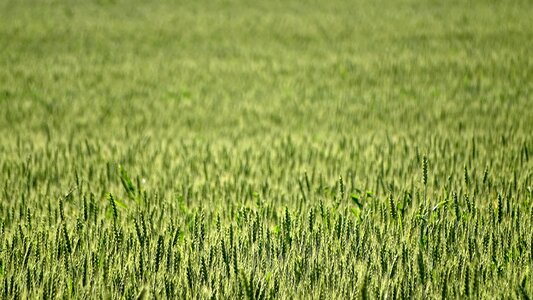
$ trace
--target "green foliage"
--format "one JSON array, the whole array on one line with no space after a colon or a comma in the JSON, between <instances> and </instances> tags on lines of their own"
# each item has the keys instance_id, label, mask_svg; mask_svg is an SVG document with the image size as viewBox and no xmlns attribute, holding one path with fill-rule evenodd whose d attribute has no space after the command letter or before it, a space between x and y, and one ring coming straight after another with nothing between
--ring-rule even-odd
<instances>
[{"instance_id":1,"label":"green foliage","mask_svg":"<svg viewBox=\"0 0 533 300\"><path fill-rule=\"evenodd\" d=\"M250 1L128 2L121 0L77 1L0 1L0 295L2 299L26 298L97 299L397 299L532 298L533 229L533 129L532 2L470 0L446 5L432 1Z\"/></svg>"}]
</instances>

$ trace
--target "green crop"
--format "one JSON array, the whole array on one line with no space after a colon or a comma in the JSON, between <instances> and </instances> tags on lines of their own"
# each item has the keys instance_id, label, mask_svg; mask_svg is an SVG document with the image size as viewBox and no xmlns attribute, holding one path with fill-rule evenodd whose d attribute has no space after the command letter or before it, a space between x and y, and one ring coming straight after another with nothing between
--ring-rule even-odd
<instances>
[{"instance_id":1,"label":"green crop","mask_svg":"<svg viewBox=\"0 0 533 300\"><path fill-rule=\"evenodd\" d=\"M529 1L461 1L445 2L404 0L352 1L124 1L0 0L0 298L122 299L161 298L196 299L463 299L468 298L529 299L533 297L533 121L533 3Z\"/></svg>"}]
</instances>

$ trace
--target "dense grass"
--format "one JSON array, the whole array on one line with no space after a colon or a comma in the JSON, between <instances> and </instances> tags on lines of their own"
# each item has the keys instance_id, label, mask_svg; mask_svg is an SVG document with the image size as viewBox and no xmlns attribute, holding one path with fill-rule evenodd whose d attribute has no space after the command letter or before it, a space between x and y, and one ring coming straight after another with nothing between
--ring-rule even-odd
<instances>
[{"instance_id":1,"label":"dense grass","mask_svg":"<svg viewBox=\"0 0 533 300\"><path fill-rule=\"evenodd\" d=\"M533 4L529 1L270 1L266 2L220 1L207 2L55 1L0 0L0 298L241 298L264 299L287 298L525 298L533 298L533 55Z\"/></svg>"}]
</instances>

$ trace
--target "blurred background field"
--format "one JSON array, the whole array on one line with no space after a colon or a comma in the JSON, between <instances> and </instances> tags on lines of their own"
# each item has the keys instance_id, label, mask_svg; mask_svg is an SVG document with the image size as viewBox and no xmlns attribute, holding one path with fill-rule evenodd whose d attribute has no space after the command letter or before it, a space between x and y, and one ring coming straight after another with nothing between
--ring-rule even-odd
<instances>
[{"instance_id":1,"label":"blurred background field","mask_svg":"<svg viewBox=\"0 0 533 300\"><path fill-rule=\"evenodd\" d=\"M533 133L533 3L529 1L122 1L0 1L0 285L4 297L127 297L145 296L204 298L345 298L532 297L533 199Z\"/></svg>"},{"instance_id":2,"label":"blurred background field","mask_svg":"<svg viewBox=\"0 0 533 300\"><path fill-rule=\"evenodd\" d=\"M460 1L452 2L422 1L314 1L303 3L285 1L253 2L224 1L204 2L159 1L155 3L111 1L1 1L1 91L2 133L11 137L22 131L26 137L49 134L55 139L75 135L93 138L122 138L126 127L135 132L161 138L211 136L245 138L292 132L296 135L327 135L331 138L340 134L415 133L421 137L431 131L449 132L463 126L467 133L485 134L496 130L500 134L512 128L527 130L533 111L529 95L531 89L532 9L529 1Z\"/></svg>"}]
</instances>

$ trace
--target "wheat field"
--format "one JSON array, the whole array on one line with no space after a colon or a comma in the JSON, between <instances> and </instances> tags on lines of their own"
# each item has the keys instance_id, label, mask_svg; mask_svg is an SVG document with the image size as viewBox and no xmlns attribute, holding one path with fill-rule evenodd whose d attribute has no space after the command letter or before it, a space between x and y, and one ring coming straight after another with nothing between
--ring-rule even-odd
<instances>
[{"instance_id":1,"label":"wheat field","mask_svg":"<svg viewBox=\"0 0 533 300\"><path fill-rule=\"evenodd\" d=\"M0 294L2 299L529 299L533 296L533 7L532 1L421 1L417 0L299 1L126 1L0 0Z\"/></svg>"}]
</instances>

